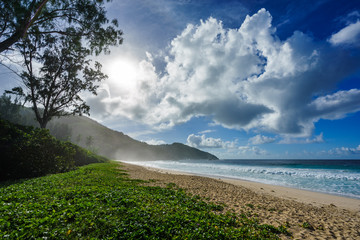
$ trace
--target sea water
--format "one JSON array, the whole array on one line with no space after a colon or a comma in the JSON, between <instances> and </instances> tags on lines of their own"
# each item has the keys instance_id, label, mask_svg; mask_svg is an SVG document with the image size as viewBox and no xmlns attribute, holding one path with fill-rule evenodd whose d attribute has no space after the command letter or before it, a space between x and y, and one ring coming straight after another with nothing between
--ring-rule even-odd
<instances>
[{"instance_id":1,"label":"sea water","mask_svg":"<svg viewBox=\"0 0 360 240\"><path fill-rule=\"evenodd\" d=\"M354 198L360 199L360 160L272 160L218 160L214 161L208 160L188 160L176 161L168 160L146 161L133 161L128 163L157 168L186 172L198 175L221 178L227 178L247 180L257 182L294 188L320 192Z\"/></svg>"}]
</instances>

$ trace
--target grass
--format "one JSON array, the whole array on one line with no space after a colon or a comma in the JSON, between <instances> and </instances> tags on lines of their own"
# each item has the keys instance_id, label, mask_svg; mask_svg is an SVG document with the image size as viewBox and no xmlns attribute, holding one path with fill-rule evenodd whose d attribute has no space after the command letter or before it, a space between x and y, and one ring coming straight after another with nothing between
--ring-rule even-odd
<instances>
[{"instance_id":1,"label":"grass","mask_svg":"<svg viewBox=\"0 0 360 240\"><path fill-rule=\"evenodd\" d=\"M254 209L254 205L252 204L246 204L246 206L252 209Z\"/></svg>"},{"instance_id":2,"label":"grass","mask_svg":"<svg viewBox=\"0 0 360 240\"><path fill-rule=\"evenodd\" d=\"M74 171L37 178L0 186L0 239L277 239L279 234L288 232L284 227L277 228L270 225L261 225L254 219L249 218L244 215L238 216L229 213L223 214L218 211L223 208L218 205L206 203L200 198L187 195L184 191L171 184L166 188L141 186L138 180L131 180L127 178L126 173L118 169L119 165L115 163L90 164Z\"/></svg>"},{"instance_id":3,"label":"grass","mask_svg":"<svg viewBox=\"0 0 360 240\"><path fill-rule=\"evenodd\" d=\"M315 229L309 222L303 222L301 225L301 227L308 229L312 231L316 230Z\"/></svg>"}]
</instances>

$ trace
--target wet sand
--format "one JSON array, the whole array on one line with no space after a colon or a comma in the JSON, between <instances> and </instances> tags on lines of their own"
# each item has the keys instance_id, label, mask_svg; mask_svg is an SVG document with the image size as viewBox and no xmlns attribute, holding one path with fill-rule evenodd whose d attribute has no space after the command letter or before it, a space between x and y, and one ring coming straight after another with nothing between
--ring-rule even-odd
<instances>
[{"instance_id":1,"label":"wet sand","mask_svg":"<svg viewBox=\"0 0 360 240\"><path fill-rule=\"evenodd\" d=\"M185 189L189 194L198 195L212 202L226 205L224 212L229 211L237 213L245 213L257 218L262 223L266 223L276 226L283 225L287 225L292 237L281 236L285 239L360 239L360 200L313 192L294 189L240 180L212 178L192 175L185 173L139 166L126 163L121 163L122 169L127 170L130 178L146 180L156 180L145 184L153 186L165 186L169 183L174 183L179 187ZM304 228L306 225L311 227Z\"/></svg>"}]
</instances>

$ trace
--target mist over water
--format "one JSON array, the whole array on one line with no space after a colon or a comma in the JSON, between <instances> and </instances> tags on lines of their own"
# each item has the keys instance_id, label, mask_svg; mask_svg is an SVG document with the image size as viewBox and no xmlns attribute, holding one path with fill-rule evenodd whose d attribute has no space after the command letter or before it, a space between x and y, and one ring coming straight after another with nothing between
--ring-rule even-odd
<instances>
[{"instance_id":1,"label":"mist over water","mask_svg":"<svg viewBox=\"0 0 360 240\"><path fill-rule=\"evenodd\" d=\"M156 161L131 161L130 163L145 166L171 170L182 171L199 175L227 178L240 179L269 184L320 192L360 199L360 160L221 160L217 161L201 160L185 160L179 161L160 160Z\"/></svg>"}]
</instances>

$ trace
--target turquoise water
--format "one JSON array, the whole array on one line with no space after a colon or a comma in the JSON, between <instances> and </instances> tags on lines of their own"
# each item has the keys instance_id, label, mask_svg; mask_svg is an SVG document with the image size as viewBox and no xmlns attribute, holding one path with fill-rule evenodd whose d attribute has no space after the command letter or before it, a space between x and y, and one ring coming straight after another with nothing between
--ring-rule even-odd
<instances>
[{"instance_id":1,"label":"turquoise water","mask_svg":"<svg viewBox=\"0 0 360 240\"><path fill-rule=\"evenodd\" d=\"M269 184L307 190L320 192L360 199L360 160L221 160L217 161L201 160L184 160L180 161L162 160L156 161L133 161L129 163L158 168L171 170L182 171L199 175L227 178L240 179Z\"/></svg>"}]
</instances>

